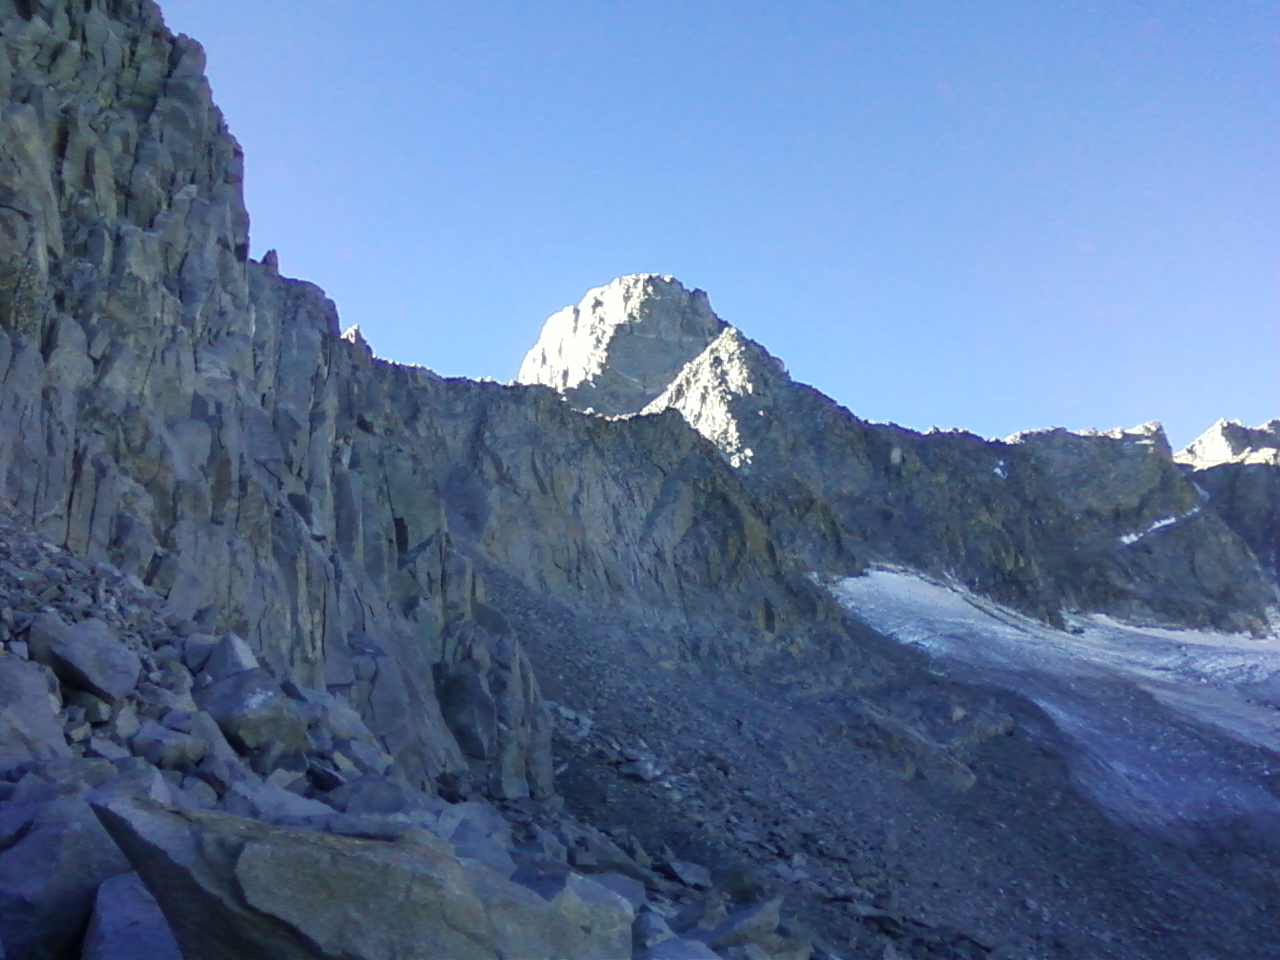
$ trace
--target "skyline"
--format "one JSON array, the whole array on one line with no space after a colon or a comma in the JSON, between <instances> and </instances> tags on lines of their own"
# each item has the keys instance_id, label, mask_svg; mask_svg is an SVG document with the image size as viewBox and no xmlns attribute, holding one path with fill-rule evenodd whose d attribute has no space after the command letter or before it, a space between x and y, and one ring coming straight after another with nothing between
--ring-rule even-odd
<instances>
[{"instance_id":1,"label":"skyline","mask_svg":"<svg viewBox=\"0 0 1280 960\"><path fill-rule=\"evenodd\" d=\"M338 304L344 326L359 324L378 355L449 374L509 380L547 316L618 275L654 271L707 291L718 314L785 361L795 379L810 383L866 419L1000 436L1047 426L1106 429L1160 419L1179 448L1221 416L1254 425L1277 415L1277 183L1275 9L1260 3L1093 3L973 4L960 14L946 4L724 3L531 3L279 2L264 10L239 0L212 5L180 0L162 5L169 23L205 44L214 95L245 150L254 257L277 248L283 273L320 284Z\"/></svg>"}]
</instances>

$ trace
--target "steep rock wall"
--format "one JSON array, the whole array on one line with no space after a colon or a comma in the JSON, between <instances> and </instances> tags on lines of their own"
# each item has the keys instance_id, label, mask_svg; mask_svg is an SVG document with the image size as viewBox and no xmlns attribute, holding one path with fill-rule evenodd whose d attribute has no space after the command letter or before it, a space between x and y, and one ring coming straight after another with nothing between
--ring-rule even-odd
<instances>
[{"instance_id":1,"label":"steep rock wall","mask_svg":"<svg viewBox=\"0 0 1280 960\"><path fill-rule=\"evenodd\" d=\"M498 564L545 596L612 609L650 627L675 649L754 662L786 647L797 651L836 609L782 560L750 496L709 446L675 416L609 423L574 413L551 391L444 381L427 371L375 360L356 330L341 337L334 307L316 286L279 277L275 255L250 262L240 152L211 99L198 43L167 32L154 3L0 4L3 112L0 226L0 482L6 499L48 537L91 560L110 562L165 595L174 618L202 631L237 631L281 675L348 693L404 768L422 783L471 779L499 797L549 792L548 723L528 658L486 599L473 559ZM671 308L694 327L719 324L696 296Z\"/></svg>"}]
</instances>

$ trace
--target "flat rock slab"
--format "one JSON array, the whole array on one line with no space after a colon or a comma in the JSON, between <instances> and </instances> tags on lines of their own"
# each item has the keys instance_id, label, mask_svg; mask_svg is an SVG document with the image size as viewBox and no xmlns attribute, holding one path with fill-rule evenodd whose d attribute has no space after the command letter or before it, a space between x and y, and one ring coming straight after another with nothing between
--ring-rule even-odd
<instances>
[{"instance_id":1,"label":"flat rock slab","mask_svg":"<svg viewBox=\"0 0 1280 960\"><path fill-rule=\"evenodd\" d=\"M68 756L69 752L58 715L58 701L50 688L52 678L38 666L13 656L0 655L0 773L8 772L27 762Z\"/></svg>"},{"instance_id":2,"label":"flat rock slab","mask_svg":"<svg viewBox=\"0 0 1280 960\"><path fill-rule=\"evenodd\" d=\"M84 689L109 702L119 701L135 688L141 669L141 659L118 639L110 626L101 620L91 619L69 624L54 612L43 612L35 617L30 628L28 642L32 659L49 666L63 682Z\"/></svg>"},{"instance_id":3,"label":"flat rock slab","mask_svg":"<svg viewBox=\"0 0 1280 960\"><path fill-rule=\"evenodd\" d=\"M174 809L146 801L112 800L93 808L157 898L187 960L386 960L433 957L479 960L504 957L555 957L567 960L607 960L631 957L631 906L615 894L581 876L550 903L475 861L455 857L447 843L382 843L272 826L224 814Z\"/></svg>"}]
</instances>

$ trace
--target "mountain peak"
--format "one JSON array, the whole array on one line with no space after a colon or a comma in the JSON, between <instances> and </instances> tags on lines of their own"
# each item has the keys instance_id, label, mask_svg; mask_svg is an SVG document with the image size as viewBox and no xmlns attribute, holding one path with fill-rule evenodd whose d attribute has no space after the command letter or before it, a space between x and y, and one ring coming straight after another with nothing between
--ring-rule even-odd
<instances>
[{"instance_id":1,"label":"mountain peak","mask_svg":"<svg viewBox=\"0 0 1280 960\"><path fill-rule=\"evenodd\" d=\"M563 393L577 409L608 415L635 414L663 392L684 365L701 353L727 326L714 314L705 291L687 288L674 277L655 274L637 274L618 278L605 285L588 291L577 305L565 307L547 319L537 342L525 356L516 379L518 383L547 385Z\"/></svg>"},{"instance_id":2,"label":"mountain peak","mask_svg":"<svg viewBox=\"0 0 1280 960\"><path fill-rule=\"evenodd\" d=\"M1280 419L1274 419L1255 428L1246 427L1241 423L1220 418L1173 458L1178 462L1198 470L1228 463L1249 463L1280 464Z\"/></svg>"}]
</instances>

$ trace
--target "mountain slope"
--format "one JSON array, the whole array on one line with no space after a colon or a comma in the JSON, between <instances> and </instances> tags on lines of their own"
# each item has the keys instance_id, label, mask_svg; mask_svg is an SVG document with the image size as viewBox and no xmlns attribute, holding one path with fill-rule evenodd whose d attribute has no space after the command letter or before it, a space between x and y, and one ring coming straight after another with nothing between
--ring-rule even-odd
<instances>
[{"instance_id":1,"label":"mountain slope","mask_svg":"<svg viewBox=\"0 0 1280 960\"><path fill-rule=\"evenodd\" d=\"M895 426L863 422L817 391L791 380L782 364L734 328L728 327L673 375L661 395L627 413L677 410L694 429L712 441L755 493L776 534L805 565L824 572L855 573L872 558L951 575L998 600L1058 624L1063 610L1086 610L1189 626L1261 631L1277 595L1250 548L1214 511L1204 511L1194 486L1181 477L1158 424L1092 436L1056 430L1026 432L1004 441L989 441L961 432L921 434ZM542 337L578 336L549 322ZM672 367L666 358L646 374L654 380ZM642 277L626 281L643 290Z\"/></svg>"}]
</instances>

